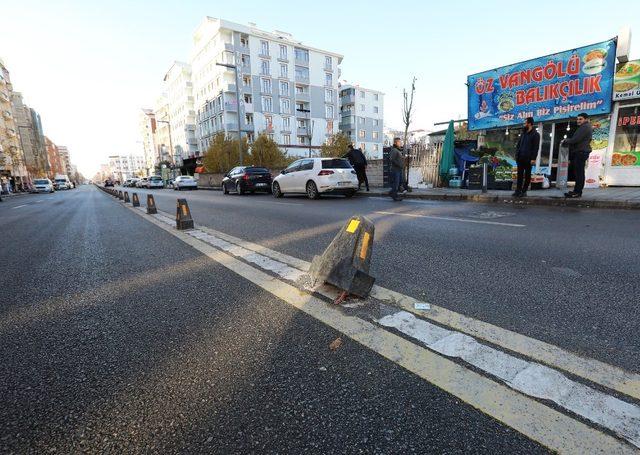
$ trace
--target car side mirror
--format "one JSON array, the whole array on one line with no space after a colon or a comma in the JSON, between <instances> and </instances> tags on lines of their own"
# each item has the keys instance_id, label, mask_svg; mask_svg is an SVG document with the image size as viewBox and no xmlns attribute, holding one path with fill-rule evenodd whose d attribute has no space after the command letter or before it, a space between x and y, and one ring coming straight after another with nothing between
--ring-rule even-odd
<instances>
[{"instance_id":1,"label":"car side mirror","mask_svg":"<svg viewBox=\"0 0 640 455\"><path fill-rule=\"evenodd\" d=\"M282 170L280 173L281 175L285 175L287 173L286 170Z\"/></svg>"}]
</instances>

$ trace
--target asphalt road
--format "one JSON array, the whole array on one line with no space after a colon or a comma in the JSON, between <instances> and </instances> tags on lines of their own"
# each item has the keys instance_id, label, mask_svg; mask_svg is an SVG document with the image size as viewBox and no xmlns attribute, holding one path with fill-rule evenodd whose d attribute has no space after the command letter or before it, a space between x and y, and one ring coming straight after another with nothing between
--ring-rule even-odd
<instances>
[{"instance_id":1,"label":"asphalt road","mask_svg":"<svg viewBox=\"0 0 640 455\"><path fill-rule=\"evenodd\" d=\"M67 192L18 197L0 203L0 404L0 453L539 453L545 449L506 426L347 338L336 352L327 347L339 334L204 256L94 188L84 187ZM427 294L428 300L559 340L578 348L601 354L615 347L615 361L635 369L632 297L638 295L637 281L624 281L638 272L631 253L639 245L631 225L638 215L617 212L614 222L604 220L602 212L569 212L513 211L499 207L510 214L497 220L527 225L523 228L387 215L377 218L374 273L384 285L409 294ZM371 199L307 201L303 199L274 200L266 197L223 197L220 193L198 192L186 194L198 222L306 259L321 251L342 221L354 212L404 210L457 217L489 210L480 206L398 205ZM156 191L159 209L174 211L176 195L167 191ZM575 228L585 235L585 246L566 244ZM576 270L580 278L550 272L550 266ZM570 321L554 319L571 314Z\"/></svg>"},{"instance_id":2,"label":"asphalt road","mask_svg":"<svg viewBox=\"0 0 640 455\"><path fill-rule=\"evenodd\" d=\"M274 198L268 195L224 195L218 191L198 191L180 192L167 189L137 192L154 194L159 209L175 214L176 197L185 197L189 203L195 222L305 260L321 253L344 222L354 214L365 214L377 223L372 272L380 285L522 334L554 344L574 353L606 362L633 372L640 372L640 260L639 211L583 209L430 201L406 201L399 203L383 198L356 198L328 197L313 201L300 197Z\"/></svg>"}]
</instances>

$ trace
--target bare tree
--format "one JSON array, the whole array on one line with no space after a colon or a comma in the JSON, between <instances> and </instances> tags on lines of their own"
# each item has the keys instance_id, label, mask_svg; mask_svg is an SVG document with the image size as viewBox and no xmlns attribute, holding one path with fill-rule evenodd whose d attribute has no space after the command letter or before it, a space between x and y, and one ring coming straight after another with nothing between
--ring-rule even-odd
<instances>
[{"instance_id":1,"label":"bare tree","mask_svg":"<svg viewBox=\"0 0 640 455\"><path fill-rule=\"evenodd\" d=\"M408 145L408 134L413 114L413 107L415 88L416 77L413 76L410 93L408 93L406 89L403 89L403 105L402 112L403 122L405 127L404 131L403 144L404 153L407 158L405 169L405 181L408 189L409 172L410 162L410 157Z\"/></svg>"}]
</instances>

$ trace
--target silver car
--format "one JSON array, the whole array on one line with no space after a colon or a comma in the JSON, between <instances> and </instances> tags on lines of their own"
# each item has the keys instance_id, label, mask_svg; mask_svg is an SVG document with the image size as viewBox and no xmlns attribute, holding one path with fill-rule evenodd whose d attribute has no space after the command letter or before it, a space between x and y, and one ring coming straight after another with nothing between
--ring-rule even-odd
<instances>
[{"instance_id":1,"label":"silver car","mask_svg":"<svg viewBox=\"0 0 640 455\"><path fill-rule=\"evenodd\" d=\"M37 193L54 193L54 186L51 180L47 179L35 179L33 181L32 192Z\"/></svg>"}]
</instances>

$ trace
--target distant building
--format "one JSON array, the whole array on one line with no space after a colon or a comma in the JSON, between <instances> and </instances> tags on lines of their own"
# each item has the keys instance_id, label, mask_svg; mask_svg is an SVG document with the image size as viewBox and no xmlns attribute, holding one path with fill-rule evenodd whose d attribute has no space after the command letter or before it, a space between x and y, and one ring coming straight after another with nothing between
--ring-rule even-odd
<instances>
[{"instance_id":1,"label":"distant building","mask_svg":"<svg viewBox=\"0 0 640 455\"><path fill-rule=\"evenodd\" d=\"M171 130L168 118L169 107L166 94L163 94L158 97L154 111L154 116L156 125L156 129L154 135L154 141L156 156L155 163L174 163L177 161L174 152L172 139L170 134Z\"/></svg>"},{"instance_id":2,"label":"distant building","mask_svg":"<svg viewBox=\"0 0 640 455\"><path fill-rule=\"evenodd\" d=\"M181 161L188 158L192 158L198 155L198 144L196 139L194 101L192 92L191 67L187 63L175 61L164 76L164 91L166 95L166 116L157 120L165 120L169 122L173 154L177 165L181 165Z\"/></svg>"},{"instance_id":3,"label":"distant building","mask_svg":"<svg viewBox=\"0 0 640 455\"><path fill-rule=\"evenodd\" d=\"M342 55L304 45L285 32L269 32L258 29L253 23L247 26L207 16L195 31L191 60L193 93L197 115L196 134L200 151L206 151L214 135L220 131L231 137L245 136L251 143L260 132L267 134L291 155L307 155L326 141L327 137L338 131L338 81ZM233 69L216 64L236 65L238 69L237 84ZM240 92L239 106L236 100L236 87Z\"/></svg>"},{"instance_id":4,"label":"distant building","mask_svg":"<svg viewBox=\"0 0 640 455\"><path fill-rule=\"evenodd\" d=\"M44 137L40 116L35 110L24 104L23 98L21 92L13 92L12 97L12 101L15 118L26 167L28 172L32 178L46 176L49 169Z\"/></svg>"},{"instance_id":5,"label":"distant building","mask_svg":"<svg viewBox=\"0 0 640 455\"><path fill-rule=\"evenodd\" d=\"M63 174L67 171L64 168L59 155L58 148L55 143L45 136L45 147L49 164L49 170L47 174L49 178L53 179L55 175L59 174Z\"/></svg>"},{"instance_id":6,"label":"distant building","mask_svg":"<svg viewBox=\"0 0 640 455\"><path fill-rule=\"evenodd\" d=\"M157 154L155 143L156 121L154 112L150 109L142 109L139 118L139 127L142 140L145 173L146 176L153 174L156 162Z\"/></svg>"},{"instance_id":7,"label":"distant building","mask_svg":"<svg viewBox=\"0 0 640 455\"><path fill-rule=\"evenodd\" d=\"M70 155L67 146L57 145L57 150L61 165L65 175L69 176L72 172Z\"/></svg>"},{"instance_id":8,"label":"distant building","mask_svg":"<svg viewBox=\"0 0 640 455\"><path fill-rule=\"evenodd\" d=\"M19 130L12 102L13 98L13 88L10 78L10 74L1 59L0 62L0 181L6 185L11 180L13 188L21 188L28 183L28 174L22 148L20 142Z\"/></svg>"},{"instance_id":9,"label":"distant building","mask_svg":"<svg viewBox=\"0 0 640 455\"><path fill-rule=\"evenodd\" d=\"M137 155L113 155L108 157L109 161L109 173L112 179L122 182L127 179L135 177L144 176L146 171L145 165L146 165L144 157Z\"/></svg>"},{"instance_id":10,"label":"distant building","mask_svg":"<svg viewBox=\"0 0 640 455\"><path fill-rule=\"evenodd\" d=\"M346 84L340 86L340 108L341 118L339 126L341 132L347 135L357 147L361 149L370 157L376 159L382 158L382 151L384 144L383 128L384 124L384 93L364 88L357 85Z\"/></svg>"}]
</instances>

